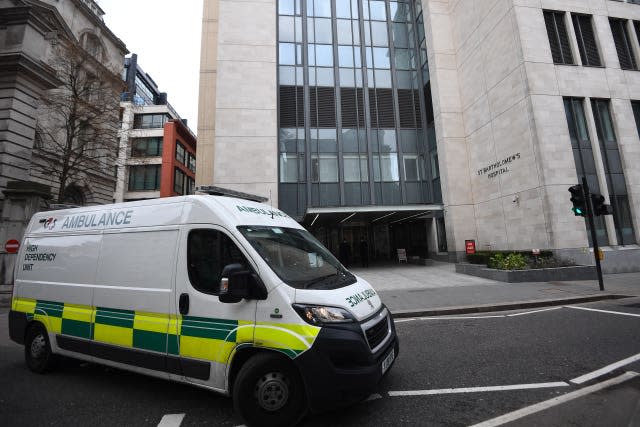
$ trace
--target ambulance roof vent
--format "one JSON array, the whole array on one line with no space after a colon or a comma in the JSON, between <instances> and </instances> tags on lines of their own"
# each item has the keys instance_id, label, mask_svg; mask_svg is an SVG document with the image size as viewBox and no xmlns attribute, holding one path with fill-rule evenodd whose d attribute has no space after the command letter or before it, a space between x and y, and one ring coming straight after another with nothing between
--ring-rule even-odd
<instances>
[{"instance_id":1,"label":"ambulance roof vent","mask_svg":"<svg viewBox=\"0 0 640 427\"><path fill-rule=\"evenodd\" d=\"M253 201L258 202L266 202L269 200L267 198L251 194L223 188L215 186L201 186L196 188L196 194L201 193L210 195L232 197Z\"/></svg>"}]
</instances>

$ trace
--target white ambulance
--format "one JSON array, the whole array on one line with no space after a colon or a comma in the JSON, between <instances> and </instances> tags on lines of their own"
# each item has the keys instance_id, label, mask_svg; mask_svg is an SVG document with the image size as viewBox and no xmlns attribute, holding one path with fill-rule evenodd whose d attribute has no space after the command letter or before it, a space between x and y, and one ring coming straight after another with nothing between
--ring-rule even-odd
<instances>
[{"instance_id":1,"label":"white ambulance","mask_svg":"<svg viewBox=\"0 0 640 427\"><path fill-rule=\"evenodd\" d=\"M276 208L237 197L196 195L38 213L31 219L18 255L9 322L11 339L25 346L25 360L31 370L42 374L52 368L56 355L63 355L195 385L232 396L236 410L248 425L294 425L309 410L316 412L361 399L377 384L398 356L398 344L393 319L372 286L345 269L334 256L295 221Z\"/></svg>"}]
</instances>

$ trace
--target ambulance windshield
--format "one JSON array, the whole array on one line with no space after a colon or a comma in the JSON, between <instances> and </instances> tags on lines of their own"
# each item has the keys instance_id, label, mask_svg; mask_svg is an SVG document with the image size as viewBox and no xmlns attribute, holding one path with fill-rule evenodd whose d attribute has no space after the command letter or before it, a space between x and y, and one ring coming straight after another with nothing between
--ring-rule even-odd
<instances>
[{"instance_id":1,"label":"ambulance windshield","mask_svg":"<svg viewBox=\"0 0 640 427\"><path fill-rule=\"evenodd\" d=\"M341 265L339 261L306 230L265 226L239 226L239 230L254 248L283 281L294 288L303 289L334 289L356 283L356 278Z\"/></svg>"}]
</instances>

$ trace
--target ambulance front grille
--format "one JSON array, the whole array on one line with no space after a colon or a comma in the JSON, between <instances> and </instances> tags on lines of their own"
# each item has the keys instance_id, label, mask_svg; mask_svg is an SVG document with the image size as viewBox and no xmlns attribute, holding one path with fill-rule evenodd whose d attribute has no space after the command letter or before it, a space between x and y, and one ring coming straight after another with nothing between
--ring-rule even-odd
<instances>
[{"instance_id":1,"label":"ambulance front grille","mask_svg":"<svg viewBox=\"0 0 640 427\"><path fill-rule=\"evenodd\" d=\"M381 345L385 340L390 333L390 329L389 325L388 314L383 317L377 323L365 330L365 334L369 345L372 351L377 350L377 347Z\"/></svg>"}]
</instances>

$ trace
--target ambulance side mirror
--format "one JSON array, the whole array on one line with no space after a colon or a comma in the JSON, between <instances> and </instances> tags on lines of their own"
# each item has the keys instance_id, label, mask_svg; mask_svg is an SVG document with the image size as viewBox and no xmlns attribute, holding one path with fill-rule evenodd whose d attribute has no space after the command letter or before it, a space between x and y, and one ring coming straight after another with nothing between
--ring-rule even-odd
<instances>
[{"instance_id":1,"label":"ambulance side mirror","mask_svg":"<svg viewBox=\"0 0 640 427\"><path fill-rule=\"evenodd\" d=\"M240 264L231 264L224 267L220 284L219 297L220 302L227 303L237 303L244 299L254 299L263 300L267 298L267 293L266 288L259 276Z\"/></svg>"}]
</instances>

